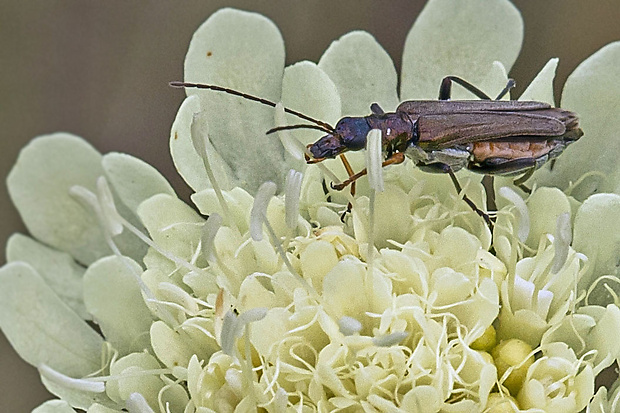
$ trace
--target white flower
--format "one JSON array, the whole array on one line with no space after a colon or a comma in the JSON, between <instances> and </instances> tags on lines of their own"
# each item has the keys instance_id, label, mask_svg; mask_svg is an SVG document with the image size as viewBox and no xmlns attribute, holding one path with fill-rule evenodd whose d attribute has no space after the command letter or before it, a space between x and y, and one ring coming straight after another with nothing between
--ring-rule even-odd
<instances>
[{"instance_id":1,"label":"white flower","mask_svg":"<svg viewBox=\"0 0 620 413\"><path fill-rule=\"evenodd\" d=\"M148 411L169 412L298 411L477 411L510 408L579 411L594 397L592 410L613 403L603 391L594 396L594 377L620 355L614 334L620 327L620 311L616 299L620 200L614 181L601 180L594 170L615 178L620 172L615 160L617 119L604 119L601 109L618 107L617 81L598 88L596 99L588 97L593 84L612 76L620 60L620 45L610 44L583 63L567 81L562 104L580 114L587 135L560 157L552 172L543 168L534 176L535 191L524 197L516 188L503 190L510 202L499 200L495 233L464 202L445 176L424 174L407 162L358 181L356 198L329 188L330 181L347 176L337 160L307 166L268 131L277 122L299 123L299 119L283 114L279 103L332 124L344 115L364 116L373 101L392 111L401 99L435 99L442 77L457 74L494 95L508 83L506 74L519 53L523 29L518 11L508 1L471 1L456 10L448 0L431 0L410 32L405 47L400 95L396 91L397 75L388 55L368 33L353 31L332 44L318 63L303 62L284 68L284 42L272 22L257 14L225 9L214 14L195 32L186 59L185 81L211 83L260 96L279 104L275 109L220 93L189 89L172 128L170 146L177 169L195 191L191 199L201 214L182 202L155 169L122 153L102 156L81 139L63 133L38 138L23 150L8 180L10 193L34 239L15 234L9 241L7 265L0 269L0 326L23 358L40 369L44 384L62 400L41 405L40 410L81 408L89 412ZM521 98L552 101L551 86L557 60L549 61ZM458 175L467 194L479 206L487 197L478 176L464 171ZM319 132L294 130L282 138L288 147L315 141ZM362 152L349 155L355 171L364 167ZM352 212L342 223L340 215L350 201ZM471 98L467 92L454 88L454 98ZM84 320L97 322L102 334L95 332Z\"/></svg>"}]
</instances>

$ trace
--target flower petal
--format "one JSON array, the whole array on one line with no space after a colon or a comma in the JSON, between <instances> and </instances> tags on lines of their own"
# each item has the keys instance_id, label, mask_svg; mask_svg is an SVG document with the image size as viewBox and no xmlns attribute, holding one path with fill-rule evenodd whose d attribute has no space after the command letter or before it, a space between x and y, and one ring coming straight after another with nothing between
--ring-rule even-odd
<instances>
[{"instance_id":1,"label":"flower petal","mask_svg":"<svg viewBox=\"0 0 620 413\"><path fill-rule=\"evenodd\" d=\"M551 58L545 65L528 86L518 99L521 101L536 101L549 103L550 105L555 106L555 102L553 92L553 83L559 59L557 58Z\"/></svg>"},{"instance_id":2,"label":"flower petal","mask_svg":"<svg viewBox=\"0 0 620 413\"><path fill-rule=\"evenodd\" d=\"M259 14L230 9L222 9L215 13L197 29L191 41L185 61L185 81L209 83L231 88L258 96L275 102L280 100L282 75L284 68L284 44L278 28L269 20ZM211 142L213 146L240 179L242 187L254 193L263 181L269 180L282 184L287 170L283 162L283 149L279 141L272 136L266 136L265 132L273 126L273 109L260 104L216 92L188 89L188 95L199 95L200 106L209 125Z\"/></svg>"},{"instance_id":3,"label":"flower petal","mask_svg":"<svg viewBox=\"0 0 620 413\"><path fill-rule=\"evenodd\" d=\"M570 193L580 201L597 192L619 192L620 172L618 165L618 155L620 151L620 140L617 133L620 128L620 119L617 115L620 110L620 85L617 78L618 68L620 64L620 42L615 42L604 47L582 62L568 78L563 91L561 104L563 108L574 111L580 116L580 123L585 135L577 142L569 146L566 150L556 161L552 173L546 168L540 170L533 176L540 185L567 188L571 182L575 182L589 172L600 172L600 175L594 175L586 179Z\"/></svg>"},{"instance_id":4,"label":"flower petal","mask_svg":"<svg viewBox=\"0 0 620 413\"><path fill-rule=\"evenodd\" d=\"M398 98L396 93L397 75L392 61L388 54L369 32L355 31L342 36L339 40L334 41L322 56L318 65L330 78L336 86L340 95L342 104L342 114L350 116L364 116L370 113L369 108L372 103L377 103L387 111L391 111L395 109L398 103Z\"/></svg>"},{"instance_id":5,"label":"flower petal","mask_svg":"<svg viewBox=\"0 0 620 413\"><path fill-rule=\"evenodd\" d=\"M192 133L197 132L194 122L200 122L202 128L206 128L206 121L203 116L198 115L201 113L200 101L197 96L190 96L183 101L171 129L170 144L170 150L173 161L178 172L192 189L198 191L211 187L203 161L192 143ZM232 170L223 160L208 140L208 145L206 149L209 162L220 187L226 189L232 187L231 180L233 176Z\"/></svg>"},{"instance_id":6,"label":"flower petal","mask_svg":"<svg viewBox=\"0 0 620 413\"><path fill-rule=\"evenodd\" d=\"M142 273L140 266L131 259L124 257L111 256L102 258L91 265L84 275L84 300L88 309L101 329L107 341L111 343L122 355L132 352L138 352L148 347L148 334L153 318L142 297L141 291L132 272Z\"/></svg>"},{"instance_id":7,"label":"flower petal","mask_svg":"<svg viewBox=\"0 0 620 413\"><path fill-rule=\"evenodd\" d=\"M58 297L30 265L22 262L14 262L6 265L0 269L0 309L0 327L18 353L27 362L35 366L43 363L68 376L81 377L91 373L100 368L101 349L103 345L103 339L66 305Z\"/></svg>"},{"instance_id":8,"label":"flower petal","mask_svg":"<svg viewBox=\"0 0 620 413\"><path fill-rule=\"evenodd\" d=\"M573 248L577 251L584 253L589 259L589 271L579 280L579 289L588 288L595 279L603 275L618 275L618 269L617 263L620 259L620 195L612 194L596 194L588 198L581 206L575 216L573 235Z\"/></svg>"},{"instance_id":9,"label":"flower petal","mask_svg":"<svg viewBox=\"0 0 620 413\"><path fill-rule=\"evenodd\" d=\"M41 275L47 284L58 296L61 300L75 311L83 320L92 318L84 306L82 290L82 277L86 269L77 264L69 254L48 247L27 236L15 233L7 241L6 257L8 262L19 261L27 262Z\"/></svg>"},{"instance_id":10,"label":"flower petal","mask_svg":"<svg viewBox=\"0 0 620 413\"><path fill-rule=\"evenodd\" d=\"M284 106L333 125L341 117L341 101L335 84L325 72L313 62L303 61L285 68L282 86L282 102ZM290 131L291 135L305 145L312 143L326 133L304 129L297 131ZM292 115L287 115L287 121L291 124L307 123ZM302 165L298 162L297 167ZM295 169L302 170L299 167Z\"/></svg>"},{"instance_id":11,"label":"flower petal","mask_svg":"<svg viewBox=\"0 0 620 413\"><path fill-rule=\"evenodd\" d=\"M101 164L101 155L87 142L73 135L65 133L57 133L36 138L22 150L15 165L8 176L7 183L10 195L30 233L36 238L53 247L69 253L81 263L89 264L102 256L108 255L110 251L103 238L95 214L83 206L69 195L69 188L78 184L95 192L95 183L98 177L104 174Z\"/></svg>"},{"instance_id":12,"label":"flower petal","mask_svg":"<svg viewBox=\"0 0 620 413\"><path fill-rule=\"evenodd\" d=\"M146 199L158 193L163 193L175 196L175 192L165 178L153 167L147 163L130 155L121 153L109 153L103 156L102 163L106 176L121 200L129 209L135 213L139 204Z\"/></svg>"},{"instance_id":13,"label":"flower petal","mask_svg":"<svg viewBox=\"0 0 620 413\"><path fill-rule=\"evenodd\" d=\"M563 192L556 188L540 187L527 199L527 206L529 211L530 223L530 229L526 243L529 247L537 248L542 234L555 234L557 225L557 220L560 215L564 213L571 214L571 207L569 199Z\"/></svg>"},{"instance_id":14,"label":"flower petal","mask_svg":"<svg viewBox=\"0 0 620 413\"><path fill-rule=\"evenodd\" d=\"M404 47L401 83L401 99L436 99L442 78L449 75L460 76L491 95L496 94L501 90L487 90L483 83L494 61L500 61L509 72L520 50L523 37L523 23L519 12L508 0L476 0L459 3L457 7L451 0L430 0L419 16L408 35ZM471 98L471 94L458 87L453 90L453 98Z\"/></svg>"},{"instance_id":15,"label":"flower petal","mask_svg":"<svg viewBox=\"0 0 620 413\"><path fill-rule=\"evenodd\" d=\"M36 408L32 410L32 413L74 413L76 412L66 401L62 400L50 400L45 402Z\"/></svg>"}]
</instances>

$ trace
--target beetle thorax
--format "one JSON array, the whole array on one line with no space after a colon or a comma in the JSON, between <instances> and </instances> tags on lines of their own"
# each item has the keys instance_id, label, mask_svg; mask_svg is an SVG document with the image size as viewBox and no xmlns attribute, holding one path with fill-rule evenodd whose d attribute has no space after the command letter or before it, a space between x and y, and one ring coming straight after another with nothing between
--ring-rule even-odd
<instances>
[{"instance_id":1,"label":"beetle thorax","mask_svg":"<svg viewBox=\"0 0 620 413\"><path fill-rule=\"evenodd\" d=\"M414 136L414 124L407 114L397 113L387 113L379 115L371 115L365 118L372 129L380 129L382 133L382 138L384 146L390 146L395 149L399 150L404 150L409 142Z\"/></svg>"}]
</instances>

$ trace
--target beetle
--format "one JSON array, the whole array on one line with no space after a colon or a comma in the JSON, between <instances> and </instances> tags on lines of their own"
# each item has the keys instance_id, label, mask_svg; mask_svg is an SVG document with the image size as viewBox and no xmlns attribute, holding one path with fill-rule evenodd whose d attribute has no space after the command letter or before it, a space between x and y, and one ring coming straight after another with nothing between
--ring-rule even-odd
<instances>
[{"instance_id":1,"label":"beetle","mask_svg":"<svg viewBox=\"0 0 620 413\"><path fill-rule=\"evenodd\" d=\"M285 111L314 124L279 126L266 132L271 133L281 130L307 128L324 130L327 134L308 146L307 163L314 163L341 156L350 178L340 183L331 185L334 189L341 190L366 174L366 169L354 174L343 155L346 151L356 151L366 148L367 134L373 129L380 129L382 137L382 147L386 157L383 166L401 163L408 157L421 169L428 172L449 174L458 192L462 194L462 189L455 175L456 171L465 168L482 174L515 176L522 175L514 183L521 186L535 170L561 154L567 146L580 138L583 134L576 114L542 102L528 101L501 100L515 84L512 78L494 100L472 84L459 77L447 76L442 80L439 92L439 100L414 100L402 102L394 112L384 112L376 102L371 105L371 114L363 117L344 117L333 127L328 124L287 108ZM209 89L228 93L275 107L275 103L234 90L213 85L177 82L171 82L171 86ZM452 83L459 84L481 100L450 100ZM464 193L463 200L492 227L492 223L488 215L477 207Z\"/></svg>"}]
</instances>

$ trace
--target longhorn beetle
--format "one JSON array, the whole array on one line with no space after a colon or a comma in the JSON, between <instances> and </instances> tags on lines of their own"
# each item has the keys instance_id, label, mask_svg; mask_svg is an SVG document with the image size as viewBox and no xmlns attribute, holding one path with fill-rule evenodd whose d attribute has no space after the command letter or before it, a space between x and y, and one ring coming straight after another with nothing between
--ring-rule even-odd
<instances>
[{"instance_id":1,"label":"longhorn beetle","mask_svg":"<svg viewBox=\"0 0 620 413\"><path fill-rule=\"evenodd\" d=\"M313 123L276 127L266 132L271 133L281 130L306 128L322 130L328 134L308 146L307 163L314 163L340 156L349 174L348 179L331 187L340 191L366 174L367 169L354 173L343 154L348 151L355 151L365 148L368 134L371 129L380 129L382 134L382 146L386 156L383 166L401 163L408 157L425 172L448 173L460 195L462 189L455 175L456 171L465 168L482 174L521 175L514 183L520 186L542 165L560 155L567 146L581 137L583 133L578 124L578 118L575 113L534 101L505 101L501 100L515 84L512 79L494 100L472 84L456 76L447 76L442 80L439 92L439 100L415 100L402 102L394 112L384 112L376 102L370 106L371 114L363 117L345 117L339 120L335 127L285 107L286 112ZM208 89L227 93L274 107L274 102L234 90L214 85L178 82L170 82L173 87ZM482 100L450 100L453 81L475 95ZM464 193L463 200L485 220L491 229L493 225L489 216L478 208Z\"/></svg>"}]
</instances>

